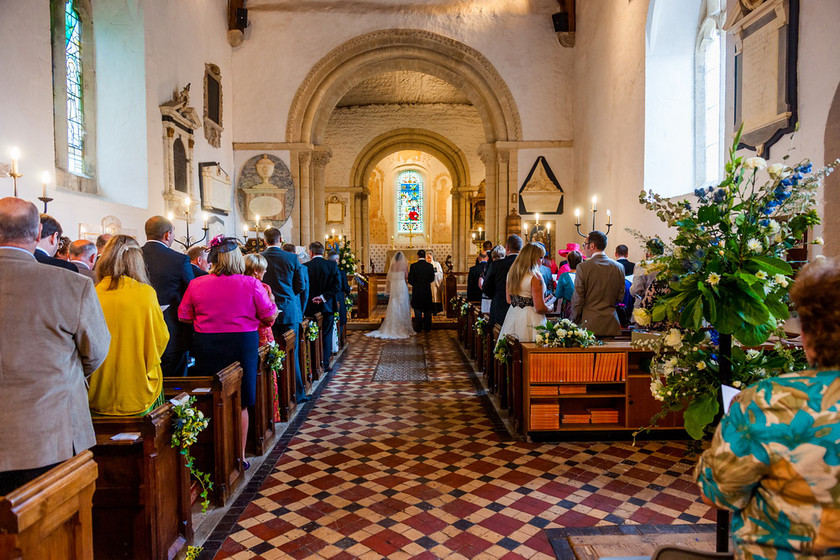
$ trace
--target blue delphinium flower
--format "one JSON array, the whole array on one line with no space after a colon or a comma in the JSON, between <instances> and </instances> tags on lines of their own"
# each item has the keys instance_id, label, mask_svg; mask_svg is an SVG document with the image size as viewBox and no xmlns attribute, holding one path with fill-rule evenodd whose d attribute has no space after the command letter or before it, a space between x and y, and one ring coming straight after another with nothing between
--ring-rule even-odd
<instances>
[{"instance_id":1,"label":"blue delphinium flower","mask_svg":"<svg viewBox=\"0 0 840 560\"><path fill-rule=\"evenodd\" d=\"M723 189L718 189L714 194L714 202L716 203L720 203L724 202L726 195L726 191Z\"/></svg>"},{"instance_id":2,"label":"blue delphinium flower","mask_svg":"<svg viewBox=\"0 0 840 560\"><path fill-rule=\"evenodd\" d=\"M695 189L694 193L699 199L704 200L706 192L704 189L700 188L696 189Z\"/></svg>"},{"instance_id":3,"label":"blue delphinium flower","mask_svg":"<svg viewBox=\"0 0 840 560\"><path fill-rule=\"evenodd\" d=\"M710 339L713 345L718 346L719 344L719 339L720 335L718 331L716 329L712 329L709 331L710 337Z\"/></svg>"},{"instance_id":4,"label":"blue delphinium flower","mask_svg":"<svg viewBox=\"0 0 840 560\"><path fill-rule=\"evenodd\" d=\"M799 166L795 169L797 172L804 173L810 173L812 170L812 163L810 162L806 162L808 163Z\"/></svg>"}]
</instances>

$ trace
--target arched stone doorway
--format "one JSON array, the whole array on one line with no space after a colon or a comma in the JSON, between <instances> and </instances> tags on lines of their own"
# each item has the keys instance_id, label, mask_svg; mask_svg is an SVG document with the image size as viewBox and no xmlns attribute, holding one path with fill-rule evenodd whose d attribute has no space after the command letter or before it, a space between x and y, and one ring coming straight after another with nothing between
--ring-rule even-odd
<instances>
[{"instance_id":1,"label":"arched stone doorway","mask_svg":"<svg viewBox=\"0 0 840 560\"><path fill-rule=\"evenodd\" d=\"M506 142L521 140L522 135L519 114L509 88L490 62L479 51L452 39L423 30L393 29L374 32L357 37L334 49L313 67L299 88L291 105L287 127L287 141L296 147L291 154L291 172L301 192L297 223L302 224L301 239L318 239L324 229L323 207L326 184L325 169L334 154L326 140L331 116L344 96L363 81L384 73L410 71L432 76L457 88L477 111L482 129L484 143L475 148L484 167L487 192L486 232L491 237L504 228L504 219L513 204L511 195L516 193L517 155ZM367 195L363 179L355 180L360 168L354 166L351 183L346 187L353 195L354 230L351 235L362 263L367 262L366 248L368 243L363 227ZM467 174L462 178L454 171L451 179L462 189L470 186ZM465 229L453 226L453 236L464 237ZM401 144L407 147L413 144L405 138ZM460 216L462 211L453 209L453 216ZM421 149L416 141L411 149Z\"/></svg>"}]
</instances>

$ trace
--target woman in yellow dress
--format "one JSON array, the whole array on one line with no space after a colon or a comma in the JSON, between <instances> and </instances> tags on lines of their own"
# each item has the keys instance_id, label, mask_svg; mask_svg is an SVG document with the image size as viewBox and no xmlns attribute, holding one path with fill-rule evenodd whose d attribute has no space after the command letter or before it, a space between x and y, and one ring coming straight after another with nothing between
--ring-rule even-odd
<instances>
[{"instance_id":1,"label":"woman in yellow dress","mask_svg":"<svg viewBox=\"0 0 840 560\"><path fill-rule=\"evenodd\" d=\"M134 416L147 414L163 403L163 381L160 359L170 337L155 291L149 283L147 271L140 247L134 238L124 235L116 235L108 242L96 266L97 276L100 280L95 287L111 336L109 353L104 363L90 376L89 403L92 413L109 416Z\"/></svg>"}]
</instances>

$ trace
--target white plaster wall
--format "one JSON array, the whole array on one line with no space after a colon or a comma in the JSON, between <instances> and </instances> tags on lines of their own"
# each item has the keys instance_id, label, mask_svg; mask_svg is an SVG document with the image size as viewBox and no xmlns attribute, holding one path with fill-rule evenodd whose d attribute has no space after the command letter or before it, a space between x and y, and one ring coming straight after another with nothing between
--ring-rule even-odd
<instances>
[{"instance_id":1,"label":"white plaster wall","mask_svg":"<svg viewBox=\"0 0 840 560\"><path fill-rule=\"evenodd\" d=\"M326 187L351 187L351 168L364 147L378 136L399 128L421 128L440 134L458 146L463 151L468 163L470 183L475 186L484 179L485 168L477 154L479 145L484 142L484 131L477 111L473 106L463 105L430 104L426 105L375 105L340 108L333 113L328 125L325 144L332 150L332 157L326 167Z\"/></svg>"},{"instance_id":2,"label":"white plaster wall","mask_svg":"<svg viewBox=\"0 0 840 560\"><path fill-rule=\"evenodd\" d=\"M642 189L644 178L645 106L645 28L648 5L647 0L637 0L632 2L578 2L577 7L577 26L575 54L575 179L577 187L570 197L569 206L584 208L583 224L588 223L591 196L597 195L599 200L598 224L603 224L606 207L612 210L614 226L609 236L608 255L619 244L629 245L631 261L641 257L641 247L624 228L638 228L649 234L661 233L660 221L638 203L638 193ZM557 229L563 229L570 240L576 238L573 213L568 213Z\"/></svg>"},{"instance_id":3,"label":"white plaster wall","mask_svg":"<svg viewBox=\"0 0 840 560\"><path fill-rule=\"evenodd\" d=\"M459 13L443 10L433 13L422 10L378 11L362 14L342 11L306 11L305 6L275 11L270 8L249 10L250 27L243 44L234 50L236 100L234 113L237 124L236 141L285 141L287 116L292 99L310 69L332 49L358 35L383 29L404 28L428 30L458 40L479 51L494 65L511 90L520 112L524 137L528 139L568 139L572 134L572 50L559 47L549 15L558 9L553 2L530 2L526 4L543 6L538 13L530 13L519 0L512 2L493 2L471 12Z\"/></svg>"},{"instance_id":4,"label":"white plaster wall","mask_svg":"<svg viewBox=\"0 0 840 560\"><path fill-rule=\"evenodd\" d=\"M200 129L196 135L194 176L198 187L197 162L217 161L232 175L232 107L233 95L230 47L226 43L226 2L222 0L203 1L127 0L120 3L95 2L94 22L97 45L98 141L97 165L102 197L52 189L50 210L70 237L78 238L80 224L98 225L104 216L117 215L125 229L136 232L143 242L143 225L149 216L163 212L163 150L159 103L170 99L175 88L192 81L191 104L201 113L203 109L203 77L205 61L221 66L225 104L225 131L221 150L209 146ZM22 151L20 196L34 201L41 191L40 178L42 171L54 169L54 143L49 1L39 0L28 2L0 2L0 50L8 55L0 57L0 74L15 79L4 79L0 88L0 161L8 161L8 150L15 145ZM0 194L11 194L11 180L0 180ZM183 222L178 223L177 234L183 235Z\"/></svg>"}]
</instances>

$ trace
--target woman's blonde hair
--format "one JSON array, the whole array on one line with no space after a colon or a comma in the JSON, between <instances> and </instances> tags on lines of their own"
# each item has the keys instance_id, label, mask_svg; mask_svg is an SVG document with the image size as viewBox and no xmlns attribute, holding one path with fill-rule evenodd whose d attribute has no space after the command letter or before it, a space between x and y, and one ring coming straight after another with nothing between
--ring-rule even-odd
<instances>
[{"instance_id":1,"label":"woman's blonde hair","mask_svg":"<svg viewBox=\"0 0 840 560\"><path fill-rule=\"evenodd\" d=\"M238 248L225 252L221 252L216 254L214 262L211 266L210 273L219 276L226 276L245 273L245 261L242 253Z\"/></svg>"},{"instance_id":2,"label":"woman's blonde hair","mask_svg":"<svg viewBox=\"0 0 840 560\"><path fill-rule=\"evenodd\" d=\"M126 235L115 235L106 244L100 257L95 266L97 276L101 281L110 276L109 290L117 289L121 278L126 276L145 284L150 284L146 266L140 246L134 238Z\"/></svg>"},{"instance_id":3,"label":"woman's blonde hair","mask_svg":"<svg viewBox=\"0 0 840 560\"><path fill-rule=\"evenodd\" d=\"M249 254L244 257L245 265L245 275L250 276L255 276L256 274L265 272L268 267L268 263L264 256L257 254Z\"/></svg>"},{"instance_id":4,"label":"woman's blonde hair","mask_svg":"<svg viewBox=\"0 0 840 560\"><path fill-rule=\"evenodd\" d=\"M512 265L507 277L507 288L510 293L520 295L526 296L531 294L520 294L519 292L522 281L529 274L539 275L539 268L541 261L545 254L545 250L540 245L533 243L527 243L518 254Z\"/></svg>"}]
</instances>

